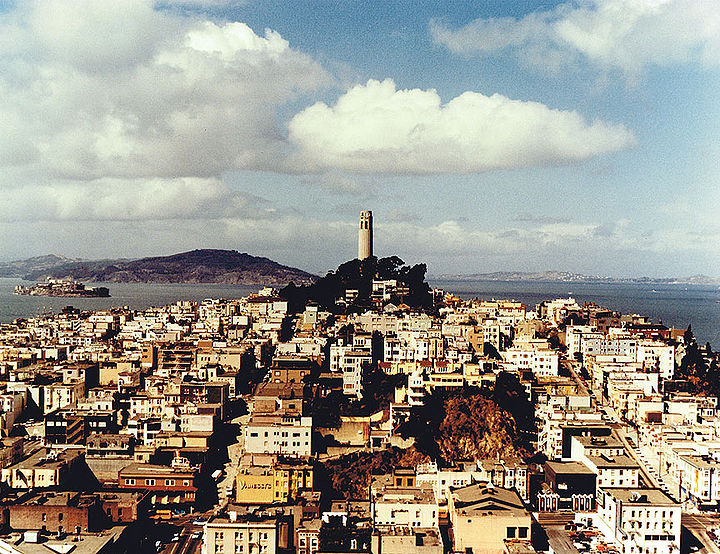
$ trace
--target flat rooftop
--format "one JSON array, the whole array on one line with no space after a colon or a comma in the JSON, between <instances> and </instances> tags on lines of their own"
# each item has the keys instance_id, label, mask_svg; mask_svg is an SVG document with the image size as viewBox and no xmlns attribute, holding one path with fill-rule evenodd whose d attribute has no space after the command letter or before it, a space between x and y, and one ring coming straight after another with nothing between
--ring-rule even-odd
<instances>
[{"instance_id":1,"label":"flat rooftop","mask_svg":"<svg viewBox=\"0 0 720 554\"><path fill-rule=\"evenodd\" d=\"M651 505L676 506L680 509L680 505L676 503L660 489L650 489L628 488L622 489L602 489L607 493L624 504L639 505Z\"/></svg>"},{"instance_id":2,"label":"flat rooftop","mask_svg":"<svg viewBox=\"0 0 720 554\"><path fill-rule=\"evenodd\" d=\"M616 456L587 456L588 460L592 462L597 468L612 468L635 469L639 468L639 465L631 457L624 455L618 455Z\"/></svg>"},{"instance_id":3,"label":"flat rooftop","mask_svg":"<svg viewBox=\"0 0 720 554\"><path fill-rule=\"evenodd\" d=\"M596 474L584 464L580 462L574 461L561 462L555 461L549 461L544 464L556 474Z\"/></svg>"}]
</instances>

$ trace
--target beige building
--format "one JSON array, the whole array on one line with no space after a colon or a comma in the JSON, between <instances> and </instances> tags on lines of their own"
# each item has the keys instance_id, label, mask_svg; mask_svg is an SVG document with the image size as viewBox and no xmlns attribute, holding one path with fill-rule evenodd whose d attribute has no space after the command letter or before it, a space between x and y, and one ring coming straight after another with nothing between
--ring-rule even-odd
<instances>
[{"instance_id":1,"label":"beige building","mask_svg":"<svg viewBox=\"0 0 720 554\"><path fill-rule=\"evenodd\" d=\"M375 528L371 540L371 554L443 554L443 543L438 529L432 528L418 528L390 526Z\"/></svg>"},{"instance_id":2,"label":"beige building","mask_svg":"<svg viewBox=\"0 0 720 554\"><path fill-rule=\"evenodd\" d=\"M505 541L515 539L529 540L532 522L531 514L526 510L521 499L516 492L483 483L479 483L452 490L449 500L449 513L454 535L454 551L478 554L502 554L505 550Z\"/></svg>"},{"instance_id":3,"label":"beige building","mask_svg":"<svg viewBox=\"0 0 720 554\"><path fill-rule=\"evenodd\" d=\"M229 510L227 514L223 514L213 517L207 521L204 527L203 550L204 554L276 554L278 550L287 548L289 527L284 520L276 516L254 515L243 514L239 511Z\"/></svg>"},{"instance_id":4,"label":"beige building","mask_svg":"<svg viewBox=\"0 0 720 554\"><path fill-rule=\"evenodd\" d=\"M0 480L11 488L16 489L25 489L55 487L66 485L76 464L83 460L83 454L78 450L73 449L59 450L53 450L42 448L26 459L2 469Z\"/></svg>"},{"instance_id":5,"label":"beige building","mask_svg":"<svg viewBox=\"0 0 720 554\"><path fill-rule=\"evenodd\" d=\"M372 510L372 518L375 526L396 526L414 528L438 528L439 522L439 511L434 489L431 484L418 484L416 478L414 469L396 469L390 474L373 476L371 484Z\"/></svg>"}]
</instances>

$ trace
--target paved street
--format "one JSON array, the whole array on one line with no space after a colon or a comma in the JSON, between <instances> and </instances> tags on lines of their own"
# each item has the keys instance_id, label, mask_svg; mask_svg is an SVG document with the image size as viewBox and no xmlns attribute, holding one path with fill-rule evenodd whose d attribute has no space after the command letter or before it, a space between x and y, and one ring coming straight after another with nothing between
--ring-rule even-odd
<instances>
[{"instance_id":1,"label":"paved street","mask_svg":"<svg viewBox=\"0 0 720 554\"><path fill-rule=\"evenodd\" d=\"M708 530L712 528L716 528L720 527L720 519L717 515L684 514L682 516L682 525L694 535L703 546L703 548L697 552L700 554L707 553L720 553L720 549L708 535Z\"/></svg>"},{"instance_id":2,"label":"paved street","mask_svg":"<svg viewBox=\"0 0 720 554\"><path fill-rule=\"evenodd\" d=\"M191 554L200 553L202 549L203 525L201 521L205 521L212 515L212 511L200 514L192 514L179 517L169 522L170 526L175 529L173 532L179 534L179 539L175 541L169 538L160 551L163 554Z\"/></svg>"},{"instance_id":3,"label":"paved street","mask_svg":"<svg viewBox=\"0 0 720 554\"><path fill-rule=\"evenodd\" d=\"M579 554L578 549L573 544L567 532L565 531L564 526L547 526L545 529L550 547L555 554Z\"/></svg>"}]
</instances>

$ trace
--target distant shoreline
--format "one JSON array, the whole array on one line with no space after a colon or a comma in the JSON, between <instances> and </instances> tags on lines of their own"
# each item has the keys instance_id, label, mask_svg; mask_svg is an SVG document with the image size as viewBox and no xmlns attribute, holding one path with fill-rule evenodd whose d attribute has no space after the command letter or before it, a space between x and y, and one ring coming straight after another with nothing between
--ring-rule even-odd
<instances>
[{"instance_id":1,"label":"distant shoreline","mask_svg":"<svg viewBox=\"0 0 720 554\"><path fill-rule=\"evenodd\" d=\"M636 278L619 278L586 276L562 277L554 277L546 275L526 274L513 273L500 275L494 273L490 274L451 274L429 275L428 280L452 282L469 282L478 281L558 283L618 284L698 285L711 286L720 285L720 279L706 277L702 278L650 278L646 277Z\"/></svg>"}]
</instances>

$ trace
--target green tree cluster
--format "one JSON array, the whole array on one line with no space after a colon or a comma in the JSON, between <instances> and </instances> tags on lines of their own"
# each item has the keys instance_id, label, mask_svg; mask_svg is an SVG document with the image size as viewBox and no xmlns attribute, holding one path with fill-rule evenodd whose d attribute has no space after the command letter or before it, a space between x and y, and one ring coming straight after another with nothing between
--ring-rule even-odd
<instances>
[{"instance_id":1,"label":"green tree cluster","mask_svg":"<svg viewBox=\"0 0 720 554\"><path fill-rule=\"evenodd\" d=\"M355 259L344 263L314 283L302 286L291 283L280 291L281 298L287 299L290 311L298 314L310 302L316 303L324 309L334 313L337 312L336 300L344 296L347 289L358 290L358 297L350 308L360 310L371 306L372 280L396 280L407 287L409 293L391 300L397 302L403 302L411 307L429 309L433 305L429 285L425 282L426 264L408 266L397 256L382 258L372 256L363 260Z\"/></svg>"},{"instance_id":2,"label":"green tree cluster","mask_svg":"<svg viewBox=\"0 0 720 554\"><path fill-rule=\"evenodd\" d=\"M676 374L676 378L686 380L688 392L716 396L720 396L720 368L718 364L718 356L712 352L710 344L706 344L704 350L698 345L690 325L684 335L684 342L686 346L686 350ZM706 359L710 357L710 364Z\"/></svg>"}]
</instances>

